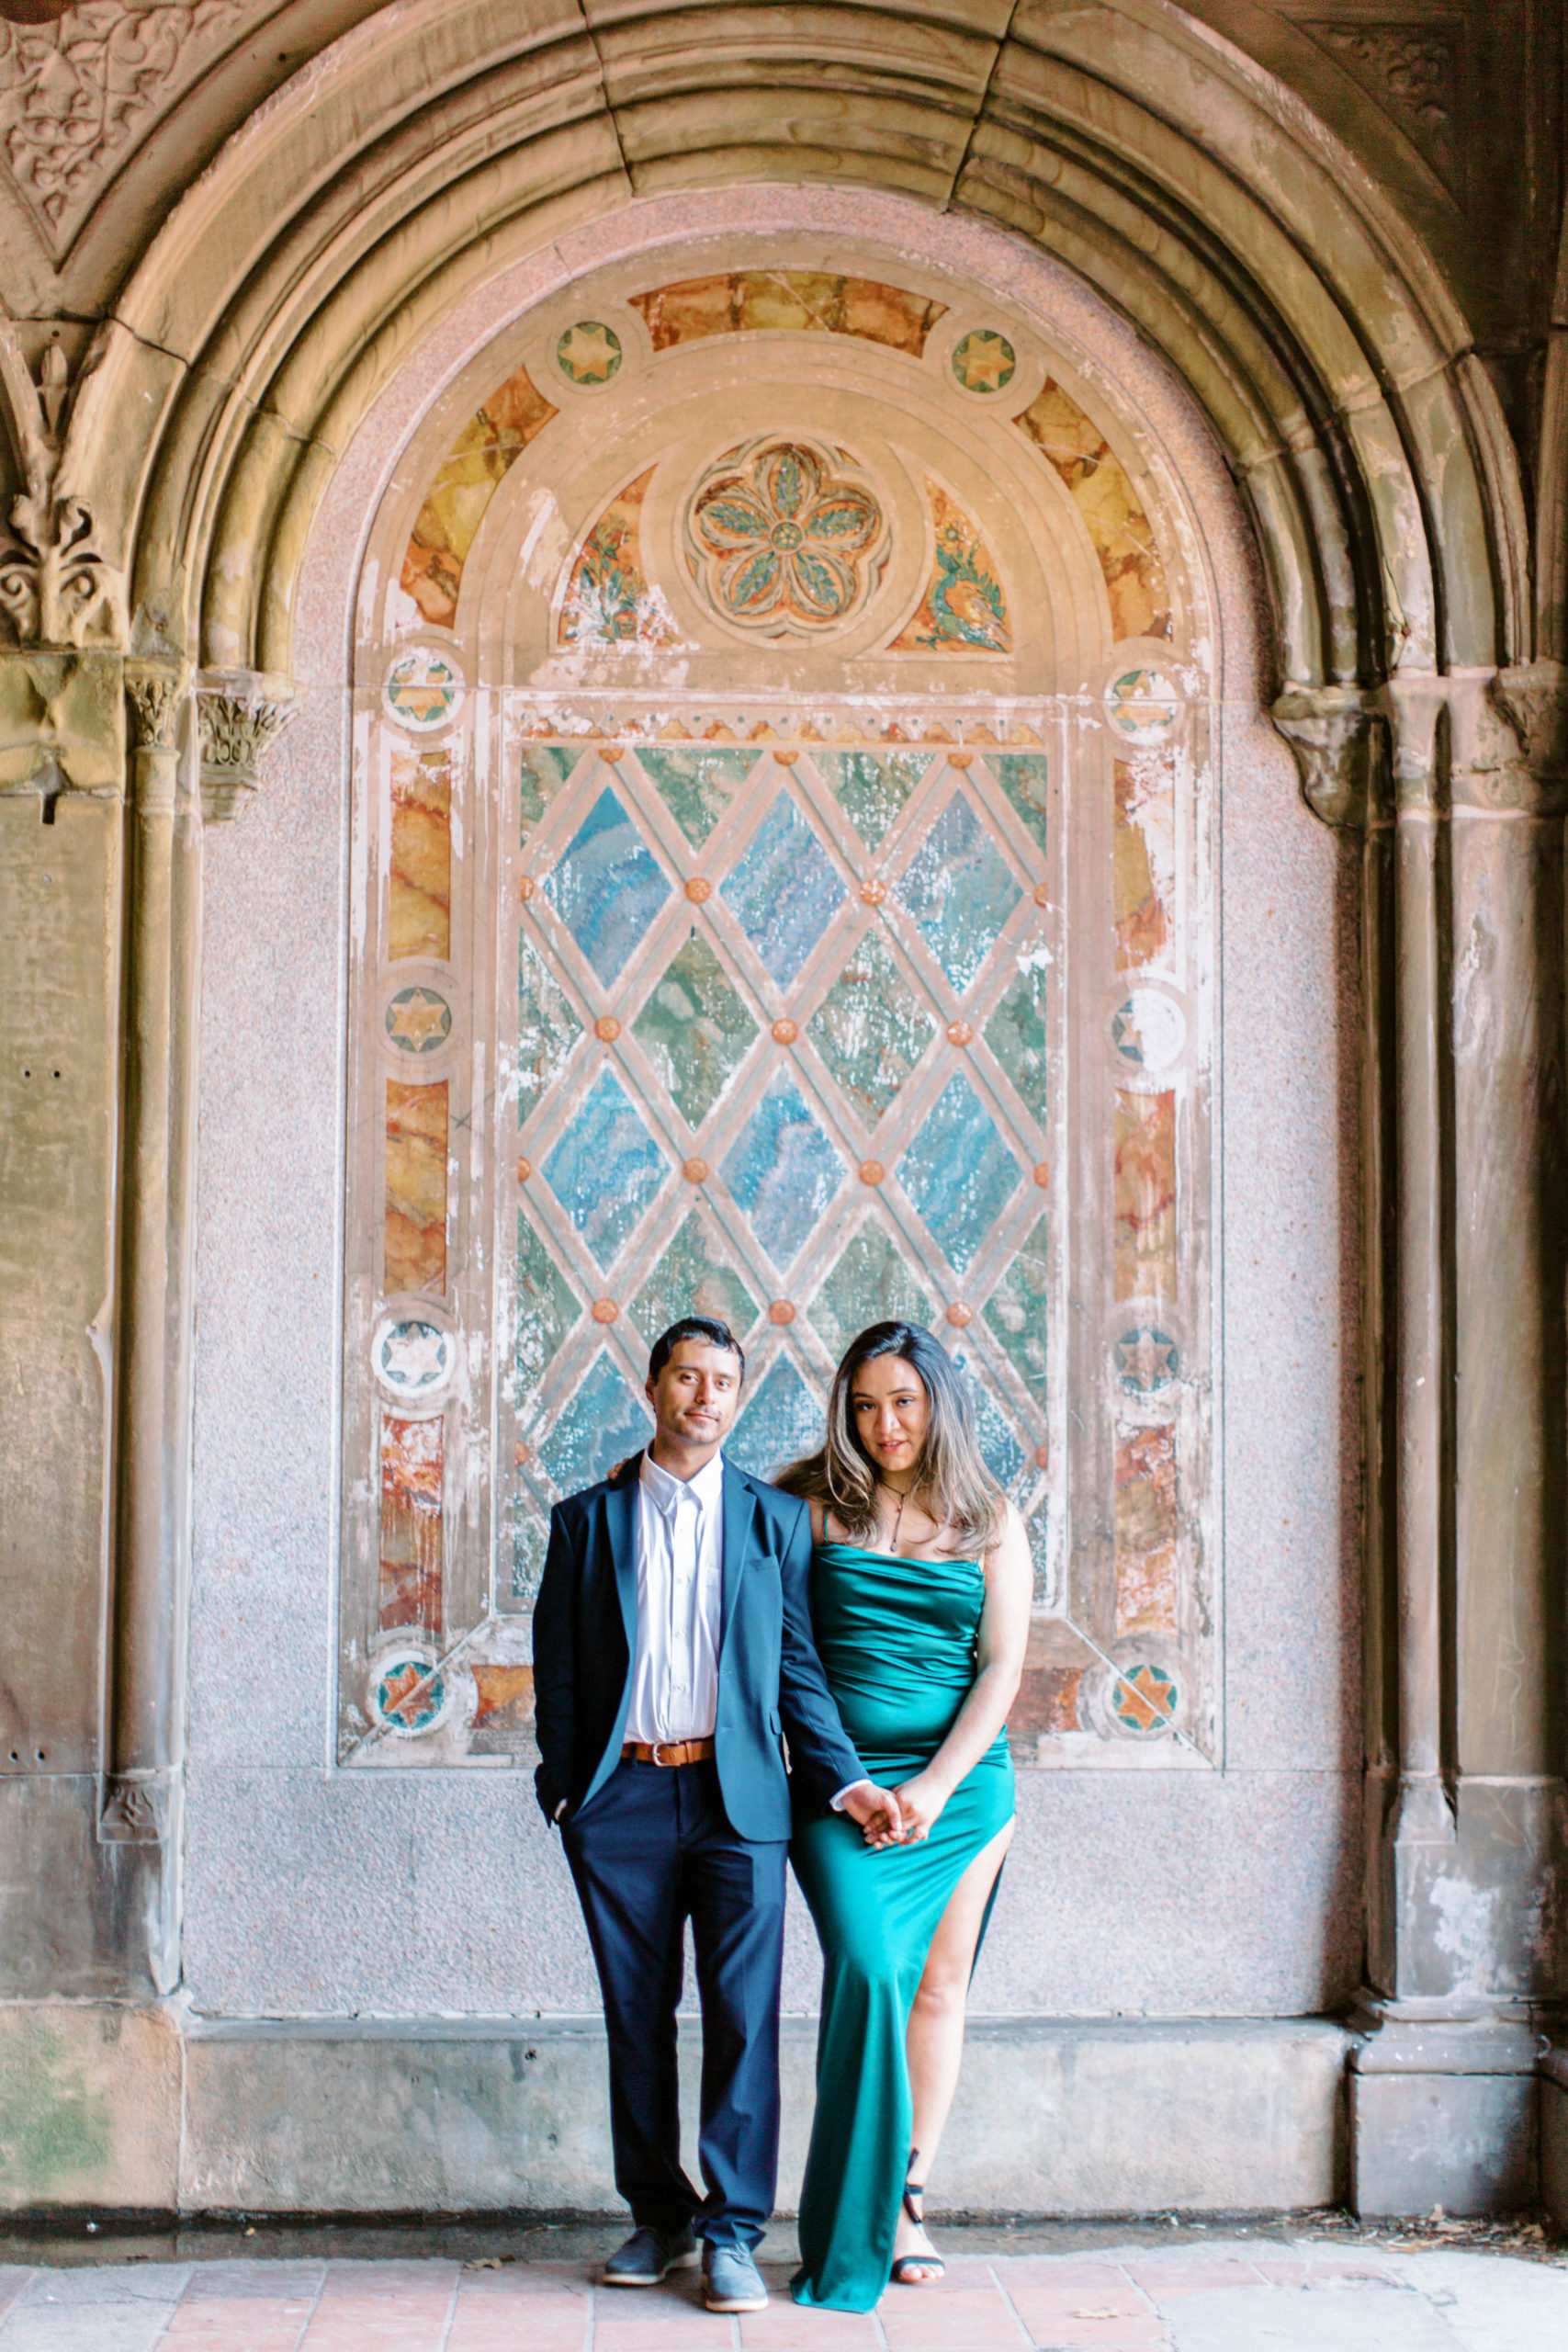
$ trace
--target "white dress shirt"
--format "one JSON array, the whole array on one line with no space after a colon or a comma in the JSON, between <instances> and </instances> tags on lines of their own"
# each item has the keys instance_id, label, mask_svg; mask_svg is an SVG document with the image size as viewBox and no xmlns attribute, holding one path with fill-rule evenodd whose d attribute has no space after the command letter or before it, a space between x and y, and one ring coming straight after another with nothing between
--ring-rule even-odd
<instances>
[{"instance_id":1,"label":"white dress shirt","mask_svg":"<svg viewBox=\"0 0 1568 2352\"><path fill-rule=\"evenodd\" d=\"M641 1743L673 1743L713 1736L716 1728L722 1595L722 1455L717 1453L688 1481L665 1472L646 1451L640 1464L637 1525L637 1632L624 1738Z\"/></svg>"}]
</instances>

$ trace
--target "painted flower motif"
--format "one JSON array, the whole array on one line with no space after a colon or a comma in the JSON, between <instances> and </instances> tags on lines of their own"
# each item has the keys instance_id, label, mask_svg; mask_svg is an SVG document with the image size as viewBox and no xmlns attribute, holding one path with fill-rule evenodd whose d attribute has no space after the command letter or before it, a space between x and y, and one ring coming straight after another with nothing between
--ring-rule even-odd
<instances>
[{"instance_id":1,"label":"painted flower motif","mask_svg":"<svg viewBox=\"0 0 1568 2352\"><path fill-rule=\"evenodd\" d=\"M864 484L836 473L833 452L808 444L770 441L729 453L714 467L694 494L686 512L688 553L694 573L725 618L774 636L840 627L865 602L879 576L888 532L879 503Z\"/></svg>"}]
</instances>

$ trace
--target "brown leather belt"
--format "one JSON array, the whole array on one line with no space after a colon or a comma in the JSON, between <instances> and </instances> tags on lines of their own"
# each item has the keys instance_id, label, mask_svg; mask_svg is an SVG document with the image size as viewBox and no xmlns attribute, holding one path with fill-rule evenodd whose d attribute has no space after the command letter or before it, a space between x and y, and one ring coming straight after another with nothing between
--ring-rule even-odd
<instances>
[{"instance_id":1,"label":"brown leather belt","mask_svg":"<svg viewBox=\"0 0 1568 2352\"><path fill-rule=\"evenodd\" d=\"M622 1759L669 1767L680 1766L711 1758L716 1753L715 1738L709 1737L672 1743L645 1743L631 1741L625 1743L621 1752Z\"/></svg>"}]
</instances>

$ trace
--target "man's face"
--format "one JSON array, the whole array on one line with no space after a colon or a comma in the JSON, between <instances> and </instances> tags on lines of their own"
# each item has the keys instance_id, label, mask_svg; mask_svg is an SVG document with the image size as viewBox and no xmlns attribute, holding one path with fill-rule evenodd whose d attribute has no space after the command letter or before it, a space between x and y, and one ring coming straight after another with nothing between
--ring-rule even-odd
<instances>
[{"instance_id":1,"label":"man's face","mask_svg":"<svg viewBox=\"0 0 1568 2352\"><path fill-rule=\"evenodd\" d=\"M655 1415L659 1437L679 1445L712 1449L720 1445L735 1421L740 1396L741 1367L736 1353L704 1340L688 1337L677 1341L661 1373L647 1383L647 1393Z\"/></svg>"}]
</instances>

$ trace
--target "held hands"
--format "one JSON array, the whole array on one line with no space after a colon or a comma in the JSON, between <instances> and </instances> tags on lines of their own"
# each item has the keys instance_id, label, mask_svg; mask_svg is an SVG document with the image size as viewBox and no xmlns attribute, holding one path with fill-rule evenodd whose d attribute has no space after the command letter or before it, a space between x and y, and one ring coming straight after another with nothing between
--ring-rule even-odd
<instances>
[{"instance_id":1,"label":"held hands","mask_svg":"<svg viewBox=\"0 0 1568 2352\"><path fill-rule=\"evenodd\" d=\"M852 1786L842 1800L842 1810L860 1826L867 1844L877 1849L900 1842L903 1828L898 1799L894 1792L866 1781Z\"/></svg>"},{"instance_id":2,"label":"held hands","mask_svg":"<svg viewBox=\"0 0 1568 2352\"><path fill-rule=\"evenodd\" d=\"M904 1842L925 1842L945 1805L949 1792L938 1784L929 1773L922 1773L897 1787L893 1795L901 1815Z\"/></svg>"}]
</instances>

